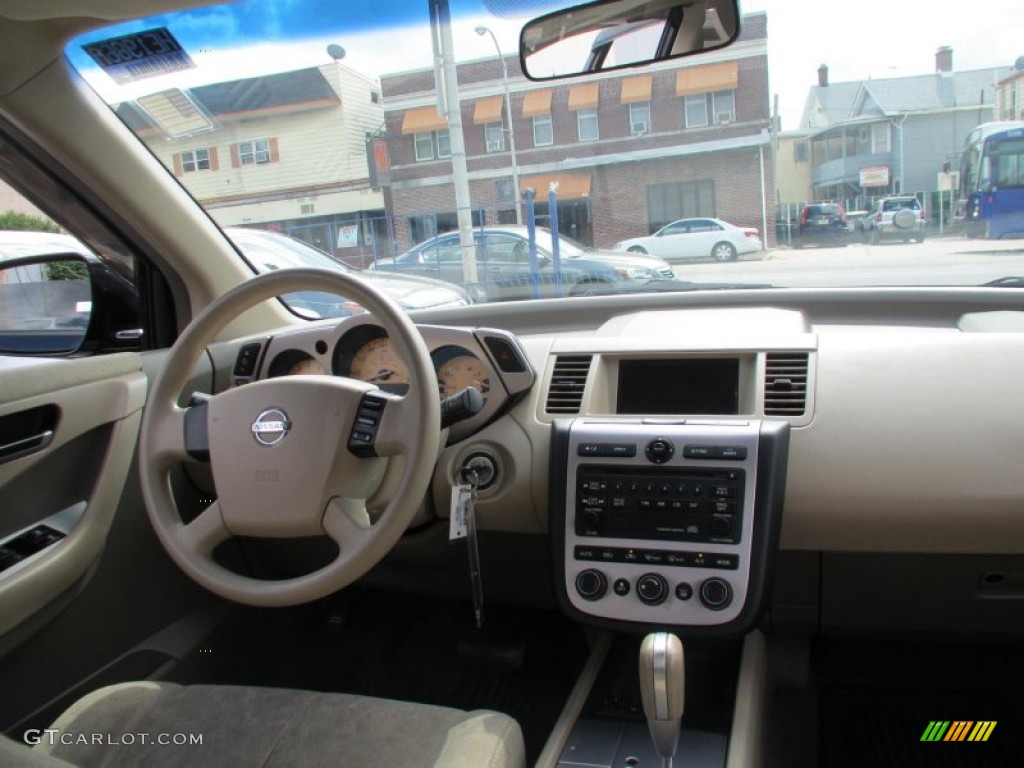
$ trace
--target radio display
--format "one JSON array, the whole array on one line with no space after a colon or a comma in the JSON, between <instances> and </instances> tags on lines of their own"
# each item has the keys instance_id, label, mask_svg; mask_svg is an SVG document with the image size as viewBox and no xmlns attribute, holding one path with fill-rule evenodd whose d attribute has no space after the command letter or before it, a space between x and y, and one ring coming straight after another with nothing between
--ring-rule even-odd
<instances>
[{"instance_id":1,"label":"radio display","mask_svg":"<svg viewBox=\"0 0 1024 768\"><path fill-rule=\"evenodd\" d=\"M686 358L681 359L633 360L624 359L619 361L618 391L616 413L633 415L650 414L679 415L735 415L739 413L739 360L732 358Z\"/></svg>"}]
</instances>

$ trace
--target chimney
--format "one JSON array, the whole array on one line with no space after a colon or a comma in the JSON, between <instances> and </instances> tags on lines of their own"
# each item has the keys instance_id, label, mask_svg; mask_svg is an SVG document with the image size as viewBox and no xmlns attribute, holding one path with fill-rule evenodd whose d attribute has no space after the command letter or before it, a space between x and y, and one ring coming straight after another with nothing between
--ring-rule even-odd
<instances>
[{"instance_id":1,"label":"chimney","mask_svg":"<svg viewBox=\"0 0 1024 768\"><path fill-rule=\"evenodd\" d=\"M952 73L953 67L953 49L948 46L943 46L938 48L935 54L935 69L937 74L948 74Z\"/></svg>"},{"instance_id":2,"label":"chimney","mask_svg":"<svg viewBox=\"0 0 1024 768\"><path fill-rule=\"evenodd\" d=\"M821 87L828 87L829 84L828 79L828 66L825 64L821 64L818 69L818 85Z\"/></svg>"}]
</instances>

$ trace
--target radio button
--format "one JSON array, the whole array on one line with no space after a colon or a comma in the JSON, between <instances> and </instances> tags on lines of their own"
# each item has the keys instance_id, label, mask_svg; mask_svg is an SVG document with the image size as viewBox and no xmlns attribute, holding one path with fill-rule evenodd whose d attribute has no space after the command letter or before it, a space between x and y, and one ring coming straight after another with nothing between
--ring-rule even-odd
<instances>
[{"instance_id":1,"label":"radio button","mask_svg":"<svg viewBox=\"0 0 1024 768\"><path fill-rule=\"evenodd\" d=\"M584 599L590 601L594 601L599 599L605 595L607 588L607 580L603 573L594 569L589 569L577 574L575 581L575 586L578 594Z\"/></svg>"},{"instance_id":2,"label":"radio button","mask_svg":"<svg viewBox=\"0 0 1024 768\"><path fill-rule=\"evenodd\" d=\"M666 580L659 574L650 573L642 575L638 580L636 586L638 598L647 605L658 605L665 601L668 595L668 585Z\"/></svg>"},{"instance_id":3,"label":"radio button","mask_svg":"<svg viewBox=\"0 0 1024 768\"><path fill-rule=\"evenodd\" d=\"M736 488L726 485L720 485L718 486L712 486L710 490L711 496L718 498L735 498L736 494Z\"/></svg>"},{"instance_id":4,"label":"radio button","mask_svg":"<svg viewBox=\"0 0 1024 768\"><path fill-rule=\"evenodd\" d=\"M732 599L732 588L727 582L720 578L714 577L704 581L700 588L700 599L703 605L711 610L721 610L727 607Z\"/></svg>"},{"instance_id":5,"label":"radio button","mask_svg":"<svg viewBox=\"0 0 1024 768\"><path fill-rule=\"evenodd\" d=\"M691 585L684 582L676 585L675 590L675 594L676 598L682 601L686 601L691 599L693 594L693 589Z\"/></svg>"},{"instance_id":6,"label":"radio button","mask_svg":"<svg viewBox=\"0 0 1024 768\"><path fill-rule=\"evenodd\" d=\"M744 446L720 446L715 449L715 457L726 460L741 461L747 459L747 448Z\"/></svg>"},{"instance_id":7,"label":"radio button","mask_svg":"<svg viewBox=\"0 0 1024 768\"><path fill-rule=\"evenodd\" d=\"M714 447L703 445L686 445L684 448L684 457L688 459L701 459L701 460L714 458Z\"/></svg>"},{"instance_id":8,"label":"radio button","mask_svg":"<svg viewBox=\"0 0 1024 768\"><path fill-rule=\"evenodd\" d=\"M649 550L641 552L640 557L641 561L648 564L661 564L665 563L666 557L665 553L660 551Z\"/></svg>"},{"instance_id":9,"label":"radio button","mask_svg":"<svg viewBox=\"0 0 1024 768\"><path fill-rule=\"evenodd\" d=\"M656 438L646 445L645 454L649 461L653 463L660 464L664 463L671 459L675 452L675 448L672 442L666 438Z\"/></svg>"},{"instance_id":10,"label":"radio button","mask_svg":"<svg viewBox=\"0 0 1024 768\"><path fill-rule=\"evenodd\" d=\"M583 510L580 520L581 533L585 533L594 534L599 533L604 529L605 519L602 510L599 508L588 507Z\"/></svg>"},{"instance_id":11,"label":"radio button","mask_svg":"<svg viewBox=\"0 0 1024 768\"><path fill-rule=\"evenodd\" d=\"M717 516L713 518L711 526L711 532L714 537L721 538L731 537L733 530L732 518L728 517Z\"/></svg>"},{"instance_id":12,"label":"radio button","mask_svg":"<svg viewBox=\"0 0 1024 768\"><path fill-rule=\"evenodd\" d=\"M632 588L630 582L624 578L618 578L613 585L613 590L617 596L625 596L629 594Z\"/></svg>"}]
</instances>

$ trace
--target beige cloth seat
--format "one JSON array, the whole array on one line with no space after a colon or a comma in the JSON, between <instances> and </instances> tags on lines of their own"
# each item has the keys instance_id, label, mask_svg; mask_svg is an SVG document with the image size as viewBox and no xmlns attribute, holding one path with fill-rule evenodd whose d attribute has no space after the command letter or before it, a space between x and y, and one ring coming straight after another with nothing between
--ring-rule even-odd
<instances>
[{"instance_id":1,"label":"beige cloth seat","mask_svg":"<svg viewBox=\"0 0 1024 768\"><path fill-rule=\"evenodd\" d=\"M524 768L525 754L520 726L510 716L484 710L468 712L442 707L343 694L263 688L138 682L106 687L89 694L66 711L42 737L43 742L31 748L0 738L0 765L33 768L72 766L79 768L249 768L349 768ZM202 743L174 743L189 740L200 735Z\"/></svg>"}]
</instances>

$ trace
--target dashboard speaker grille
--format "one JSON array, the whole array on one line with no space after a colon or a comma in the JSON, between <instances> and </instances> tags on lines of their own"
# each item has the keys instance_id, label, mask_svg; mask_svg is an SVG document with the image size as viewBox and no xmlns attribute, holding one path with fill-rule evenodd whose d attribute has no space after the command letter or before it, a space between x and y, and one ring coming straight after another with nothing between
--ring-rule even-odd
<instances>
[{"instance_id":1,"label":"dashboard speaker grille","mask_svg":"<svg viewBox=\"0 0 1024 768\"><path fill-rule=\"evenodd\" d=\"M764 405L763 410L765 416L801 416L806 412L808 377L808 363L809 357L807 353L767 353L766 357Z\"/></svg>"},{"instance_id":2,"label":"dashboard speaker grille","mask_svg":"<svg viewBox=\"0 0 1024 768\"><path fill-rule=\"evenodd\" d=\"M546 400L546 412L550 414L578 414L581 407L586 382L593 356L587 356L560 356L556 358Z\"/></svg>"}]
</instances>

